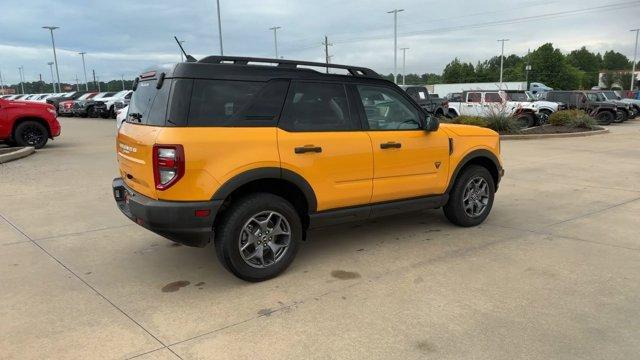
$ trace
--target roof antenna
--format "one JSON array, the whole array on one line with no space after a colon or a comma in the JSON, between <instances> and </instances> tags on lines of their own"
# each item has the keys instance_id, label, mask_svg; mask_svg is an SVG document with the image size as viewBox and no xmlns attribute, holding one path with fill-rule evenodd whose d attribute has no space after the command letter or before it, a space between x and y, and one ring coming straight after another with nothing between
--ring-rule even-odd
<instances>
[{"instance_id":1,"label":"roof antenna","mask_svg":"<svg viewBox=\"0 0 640 360\"><path fill-rule=\"evenodd\" d=\"M187 54L184 49L181 43L175 35L174 38L176 41L182 52L185 56L187 62L197 62L197 60L192 56Z\"/></svg>"}]
</instances>

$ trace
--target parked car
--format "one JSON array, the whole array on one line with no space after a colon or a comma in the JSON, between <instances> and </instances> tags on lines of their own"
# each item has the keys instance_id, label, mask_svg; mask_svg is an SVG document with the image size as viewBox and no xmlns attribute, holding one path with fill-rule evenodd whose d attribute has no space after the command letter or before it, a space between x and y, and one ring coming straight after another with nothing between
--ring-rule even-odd
<instances>
[{"instance_id":1,"label":"parked car","mask_svg":"<svg viewBox=\"0 0 640 360\"><path fill-rule=\"evenodd\" d=\"M529 85L529 91L533 94L535 95L547 93L549 91L555 90L553 88L549 87L542 83L535 82L531 82Z\"/></svg>"},{"instance_id":2,"label":"parked car","mask_svg":"<svg viewBox=\"0 0 640 360\"><path fill-rule=\"evenodd\" d=\"M86 92L77 91L75 92L69 92L64 94L60 96L53 97L46 99L46 103L53 105L56 109L58 112L59 108L59 103L62 101L72 100L72 101L77 99L84 95Z\"/></svg>"},{"instance_id":3,"label":"parked car","mask_svg":"<svg viewBox=\"0 0 640 360\"><path fill-rule=\"evenodd\" d=\"M540 100L534 95L529 91L521 90L504 90L510 100L514 101L523 102L531 102L538 110L536 125L542 125L547 123L550 115L555 112L567 108L565 104L543 100Z\"/></svg>"},{"instance_id":4,"label":"parked car","mask_svg":"<svg viewBox=\"0 0 640 360\"><path fill-rule=\"evenodd\" d=\"M73 113L75 116L96 118L106 111L105 104L97 100L112 97L115 93L113 92L103 92L95 94L94 96L85 99L79 99L73 102Z\"/></svg>"},{"instance_id":5,"label":"parked car","mask_svg":"<svg viewBox=\"0 0 640 360\"><path fill-rule=\"evenodd\" d=\"M425 86L407 85L400 85L399 87L407 92L408 95L414 99L417 103L431 114L437 116L444 116L448 114L448 101L432 94L429 94L428 90Z\"/></svg>"},{"instance_id":6,"label":"parked car","mask_svg":"<svg viewBox=\"0 0 640 360\"><path fill-rule=\"evenodd\" d=\"M530 101L512 101L504 91L485 91L479 90L477 91L467 91L463 92L461 102L449 101L449 111L452 116L458 116L462 115L471 116L479 116L484 117L499 113L515 117L518 121L521 127L531 127L535 125L539 110Z\"/></svg>"},{"instance_id":7,"label":"parked car","mask_svg":"<svg viewBox=\"0 0 640 360\"><path fill-rule=\"evenodd\" d=\"M635 118L635 112L632 106L629 104L621 101L616 98L608 99L604 94L602 90L597 91L591 91L597 95L599 101L608 102L615 104L617 108L616 120L613 121L619 123Z\"/></svg>"},{"instance_id":8,"label":"parked car","mask_svg":"<svg viewBox=\"0 0 640 360\"><path fill-rule=\"evenodd\" d=\"M95 107L100 116L104 118L116 118L116 103L121 102L127 101L131 98L132 92L131 90L124 90L119 92L118 92L109 97L104 97L99 99L95 101Z\"/></svg>"},{"instance_id":9,"label":"parked car","mask_svg":"<svg viewBox=\"0 0 640 360\"><path fill-rule=\"evenodd\" d=\"M499 181L503 175L499 134L489 129L463 125L441 124L396 85L367 68L276 59L211 56L198 61L152 68L136 78L127 118L118 132L116 148L120 174L112 183L114 199L123 214L136 223L171 240L194 246L204 246L212 239L219 259L235 276L248 281L260 281L275 277L290 265L308 228L417 210L443 207L445 216L453 223L465 227L479 225L489 215ZM345 69L352 75L325 74L326 67Z\"/></svg>"},{"instance_id":10,"label":"parked car","mask_svg":"<svg viewBox=\"0 0 640 360\"><path fill-rule=\"evenodd\" d=\"M65 100L58 102L58 114L61 116L75 116L74 110L75 102L80 101L84 102L90 99L99 93L93 92L89 92L81 95L76 100L72 100L70 97Z\"/></svg>"},{"instance_id":11,"label":"parked car","mask_svg":"<svg viewBox=\"0 0 640 360\"><path fill-rule=\"evenodd\" d=\"M630 108L633 112L632 116L628 117L631 119L637 117L640 113L640 100L632 98L628 98L620 96L616 91L610 90L602 90L601 93L607 101L619 101L630 106Z\"/></svg>"},{"instance_id":12,"label":"parked car","mask_svg":"<svg viewBox=\"0 0 640 360\"><path fill-rule=\"evenodd\" d=\"M567 105L568 109L581 109L597 119L600 124L604 125L608 125L616 120L618 110L616 104L605 101L601 101L595 93L584 91L564 91L554 90L546 93L546 100L556 102L561 102Z\"/></svg>"},{"instance_id":13,"label":"parked car","mask_svg":"<svg viewBox=\"0 0 640 360\"><path fill-rule=\"evenodd\" d=\"M119 130L122 124L125 120L127 115L128 109L128 105L124 107L116 110L116 130Z\"/></svg>"},{"instance_id":14,"label":"parked car","mask_svg":"<svg viewBox=\"0 0 640 360\"><path fill-rule=\"evenodd\" d=\"M57 119L57 115L55 109L52 105L33 102L16 101L0 99L0 141L4 141L10 145L27 146L32 146L38 149L43 147L49 139L59 136L61 132L61 127Z\"/></svg>"}]
</instances>

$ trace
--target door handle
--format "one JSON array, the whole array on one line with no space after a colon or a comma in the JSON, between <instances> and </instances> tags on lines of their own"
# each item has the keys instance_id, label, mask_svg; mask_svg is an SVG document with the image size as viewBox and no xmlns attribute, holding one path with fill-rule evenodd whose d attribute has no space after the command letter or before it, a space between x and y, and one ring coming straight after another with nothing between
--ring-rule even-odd
<instances>
[{"instance_id":1,"label":"door handle","mask_svg":"<svg viewBox=\"0 0 640 360\"><path fill-rule=\"evenodd\" d=\"M385 143L381 143L380 146L381 149L400 148L401 148L401 143L393 142L389 142Z\"/></svg>"},{"instance_id":2,"label":"door handle","mask_svg":"<svg viewBox=\"0 0 640 360\"><path fill-rule=\"evenodd\" d=\"M322 148L318 146L310 145L306 145L302 147L296 147L294 150L296 154L300 154L312 152L316 153L320 153L322 152Z\"/></svg>"}]
</instances>

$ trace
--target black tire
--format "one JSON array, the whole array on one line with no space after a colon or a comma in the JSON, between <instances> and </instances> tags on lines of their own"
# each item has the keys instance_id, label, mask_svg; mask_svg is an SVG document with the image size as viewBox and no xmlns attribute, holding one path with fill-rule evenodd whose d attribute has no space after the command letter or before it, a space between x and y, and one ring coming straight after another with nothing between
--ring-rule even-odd
<instances>
[{"instance_id":1,"label":"black tire","mask_svg":"<svg viewBox=\"0 0 640 360\"><path fill-rule=\"evenodd\" d=\"M456 118L458 115L457 114L454 110L450 109L449 110L447 116L450 118Z\"/></svg>"},{"instance_id":2,"label":"black tire","mask_svg":"<svg viewBox=\"0 0 640 360\"><path fill-rule=\"evenodd\" d=\"M608 111L602 111L596 115L597 122L601 125L610 125L613 120L615 119L615 115L612 112Z\"/></svg>"},{"instance_id":3,"label":"black tire","mask_svg":"<svg viewBox=\"0 0 640 360\"><path fill-rule=\"evenodd\" d=\"M89 106L87 109L85 118L87 116L91 118L97 118L97 115L94 107L93 106Z\"/></svg>"},{"instance_id":4,"label":"black tire","mask_svg":"<svg viewBox=\"0 0 640 360\"><path fill-rule=\"evenodd\" d=\"M49 137L49 133L46 127L37 121L24 121L17 126L14 133L14 141L19 146L31 146L37 149L39 149L45 146Z\"/></svg>"},{"instance_id":5,"label":"black tire","mask_svg":"<svg viewBox=\"0 0 640 360\"><path fill-rule=\"evenodd\" d=\"M478 225L482 223L490 213L493 204L495 192L495 184L493 178L488 170L484 167L477 165L471 165L464 168L457 178L449 194L449 198L448 202L443 208L444 213L449 221L456 225L464 227L469 227ZM475 216L469 215L465 209L465 204L464 195L468 184L477 178L481 178L486 182L487 186L488 199L483 211L479 214Z\"/></svg>"},{"instance_id":6,"label":"black tire","mask_svg":"<svg viewBox=\"0 0 640 360\"><path fill-rule=\"evenodd\" d=\"M538 117L538 121L539 125L544 125L548 123L549 119L549 118L553 112L552 111L547 109L542 109L544 110L540 110L540 114Z\"/></svg>"},{"instance_id":7,"label":"black tire","mask_svg":"<svg viewBox=\"0 0 640 360\"><path fill-rule=\"evenodd\" d=\"M535 124L535 120L533 115L529 113L523 113L518 115L516 119L520 128L526 128L533 127Z\"/></svg>"},{"instance_id":8,"label":"black tire","mask_svg":"<svg viewBox=\"0 0 640 360\"><path fill-rule=\"evenodd\" d=\"M253 282L258 282L274 278L284 271L292 262L297 252L299 244L302 239L303 229L299 214L290 202L280 197L269 193L255 193L235 200L223 214L221 219L215 230L215 247L217 256L226 269L242 280ZM242 232L246 223L257 214L268 211L278 212L288 222L290 235L289 244L281 258L266 267L260 268L251 266L242 258L240 246ZM270 249L266 251L273 254Z\"/></svg>"},{"instance_id":9,"label":"black tire","mask_svg":"<svg viewBox=\"0 0 640 360\"><path fill-rule=\"evenodd\" d=\"M616 116L613 122L617 123L621 123L628 120L629 116L628 112L625 110L619 110L616 112Z\"/></svg>"}]
</instances>

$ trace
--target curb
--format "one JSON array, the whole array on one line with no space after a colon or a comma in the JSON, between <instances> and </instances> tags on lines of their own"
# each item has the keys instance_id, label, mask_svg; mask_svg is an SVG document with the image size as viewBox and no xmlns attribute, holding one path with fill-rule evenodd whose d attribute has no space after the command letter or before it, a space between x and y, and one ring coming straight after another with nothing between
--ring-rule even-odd
<instances>
[{"instance_id":1,"label":"curb","mask_svg":"<svg viewBox=\"0 0 640 360\"><path fill-rule=\"evenodd\" d=\"M604 134L609 133L609 129L602 129L600 130L591 131L568 133L546 134L530 134L508 135L500 135L500 140L527 140L553 138L560 138L583 137Z\"/></svg>"},{"instance_id":2,"label":"curb","mask_svg":"<svg viewBox=\"0 0 640 360\"><path fill-rule=\"evenodd\" d=\"M14 148L0 149L0 164L26 157L34 153L36 149L33 147L24 147L20 148Z\"/></svg>"}]
</instances>

